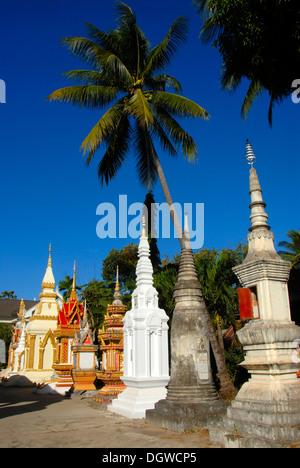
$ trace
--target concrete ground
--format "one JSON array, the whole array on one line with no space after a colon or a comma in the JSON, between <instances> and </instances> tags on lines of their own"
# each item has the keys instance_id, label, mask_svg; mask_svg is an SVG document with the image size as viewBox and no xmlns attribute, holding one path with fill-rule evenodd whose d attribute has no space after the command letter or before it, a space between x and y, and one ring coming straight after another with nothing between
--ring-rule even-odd
<instances>
[{"instance_id":1,"label":"concrete ground","mask_svg":"<svg viewBox=\"0 0 300 468\"><path fill-rule=\"evenodd\" d=\"M152 426L146 419L139 419L131 420L107 411L106 406L94 403L92 398L81 399L74 395L69 399L60 396L39 394L33 393L32 387L6 387L0 385L0 448L100 448L104 449L115 448L151 448L162 449L171 448L182 449L216 448L217 446L210 442L208 431L199 431L181 434L158 427Z\"/></svg>"}]
</instances>

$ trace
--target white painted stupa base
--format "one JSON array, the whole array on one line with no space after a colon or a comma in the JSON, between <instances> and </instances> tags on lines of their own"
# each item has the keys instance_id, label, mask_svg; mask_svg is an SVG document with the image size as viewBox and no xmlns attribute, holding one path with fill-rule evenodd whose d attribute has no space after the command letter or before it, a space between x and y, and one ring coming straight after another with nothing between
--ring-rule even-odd
<instances>
[{"instance_id":1,"label":"white painted stupa base","mask_svg":"<svg viewBox=\"0 0 300 468\"><path fill-rule=\"evenodd\" d=\"M166 398L167 391L166 387L169 381L169 377L162 377L155 379L152 377L148 379L136 379L132 377L130 378L122 378L127 388L112 401L112 404L107 407L108 411L133 419L145 418L146 410L153 409L156 402Z\"/></svg>"}]
</instances>

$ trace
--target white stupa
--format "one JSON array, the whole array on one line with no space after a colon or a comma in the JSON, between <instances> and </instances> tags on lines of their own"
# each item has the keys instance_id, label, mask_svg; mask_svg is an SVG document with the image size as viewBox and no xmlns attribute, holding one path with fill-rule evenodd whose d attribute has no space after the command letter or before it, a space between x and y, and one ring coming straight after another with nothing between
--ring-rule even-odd
<instances>
[{"instance_id":1,"label":"white stupa","mask_svg":"<svg viewBox=\"0 0 300 468\"><path fill-rule=\"evenodd\" d=\"M150 259L150 250L145 228L145 221L143 217L143 227L139 245L138 254L139 258L136 270L136 282L137 286L132 295L132 310L127 311L123 320L124 324L123 330L124 336L124 371L122 379L127 387L107 409L130 418L143 418L147 409L153 409L156 402L166 397L166 387L169 381L168 334L168 318L164 310L158 308L158 294L153 285L153 269Z\"/></svg>"}]
</instances>

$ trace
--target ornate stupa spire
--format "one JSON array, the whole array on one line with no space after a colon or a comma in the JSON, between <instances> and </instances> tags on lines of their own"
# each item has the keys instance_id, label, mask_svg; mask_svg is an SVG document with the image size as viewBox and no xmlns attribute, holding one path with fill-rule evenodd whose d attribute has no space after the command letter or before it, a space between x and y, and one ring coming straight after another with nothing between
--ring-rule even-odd
<instances>
[{"instance_id":1,"label":"ornate stupa spire","mask_svg":"<svg viewBox=\"0 0 300 468\"><path fill-rule=\"evenodd\" d=\"M23 321L25 309L25 306L23 298L22 298L20 302L19 312L18 313L18 317Z\"/></svg>"},{"instance_id":2,"label":"ornate stupa spire","mask_svg":"<svg viewBox=\"0 0 300 468\"><path fill-rule=\"evenodd\" d=\"M115 288L113 305L123 305L121 299L119 280L119 266L117 266L116 284Z\"/></svg>"},{"instance_id":3,"label":"ornate stupa spire","mask_svg":"<svg viewBox=\"0 0 300 468\"><path fill-rule=\"evenodd\" d=\"M246 145L246 152L245 157L246 163L251 165L252 168L256 160L256 157L253 150L252 146L247 138Z\"/></svg>"},{"instance_id":4,"label":"ornate stupa spire","mask_svg":"<svg viewBox=\"0 0 300 468\"><path fill-rule=\"evenodd\" d=\"M187 212L185 212L185 218L184 231L183 238L185 247L182 250L177 283L174 289L174 294L175 302L178 303L185 300L186 296L191 300L201 301L202 295L202 290L198 278L192 250L191 246L189 229Z\"/></svg>"},{"instance_id":5,"label":"ornate stupa spire","mask_svg":"<svg viewBox=\"0 0 300 468\"><path fill-rule=\"evenodd\" d=\"M139 244L138 253L139 258L136 269L136 284L137 286L136 291L142 288L147 288L153 286L153 269L152 264L150 258L150 249L147 235L146 230L146 220L144 215L142 221L142 230Z\"/></svg>"},{"instance_id":6,"label":"ornate stupa spire","mask_svg":"<svg viewBox=\"0 0 300 468\"><path fill-rule=\"evenodd\" d=\"M71 292L70 296L70 300L77 300L76 285L76 261L74 261L73 274L73 279Z\"/></svg>"},{"instance_id":7,"label":"ornate stupa spire","mask_svg":"<svg viewBox=\"0 0 300 468\"><path fill-rule=\"evenodd\" d=\"M270 231L270 227L268 224L268 216L265 210L266 204L263 200L261 187L256 170L253 165L256 160L252 147L247 139L246 148L246 163L251 165L249 179L251 201L250 206L251 212L250 216L251 226L249 229L250 233L248 236L248 244L249 248L247 257L247 261L251 260L257 256L263 255L268 258L278 258L278 255L275 250L274 243L274 234Z\"/></svg>"},{"instance_id":8,"label":"ornate stupa spire","mask_svg":"<svg viewBox=\"0 0 300 468\"><path fill-rule=\"evenodd\" d=\"M53 292L55 285L55 281L52 269L52 262L51 255L52 247L51 249L51 244L50 242L49 249L49 254L47 267L46 272L43 279L42 286L43 292L46 292L47 290L51 290L49 291Z\"/></svg>"}]
</instances>

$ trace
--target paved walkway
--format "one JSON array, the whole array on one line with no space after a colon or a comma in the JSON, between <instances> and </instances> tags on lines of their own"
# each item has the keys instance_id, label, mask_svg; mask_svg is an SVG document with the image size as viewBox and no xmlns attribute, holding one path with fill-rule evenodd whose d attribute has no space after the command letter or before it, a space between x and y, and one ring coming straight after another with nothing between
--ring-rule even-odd
<instances>
[{"instance_id":1,"label":"paved walkway","mask_svg":"<svg viewBox=\"0 0 300 468\"><path fill-rule=\"evenodd\" d=\"M0 385L0 448L7 448L160 448L174 448L178 449L185 448L193 449L202 448L215 448L216 446L209 441L209 435L207 431L200 431L181 434L153 426L144 419L131 420L107 411L105 406L93 404L93 399L82 399L73 396L69 399L54 395L45 395L33 393L31 387L6 387Z\"/></svg>"}]
</instances>

